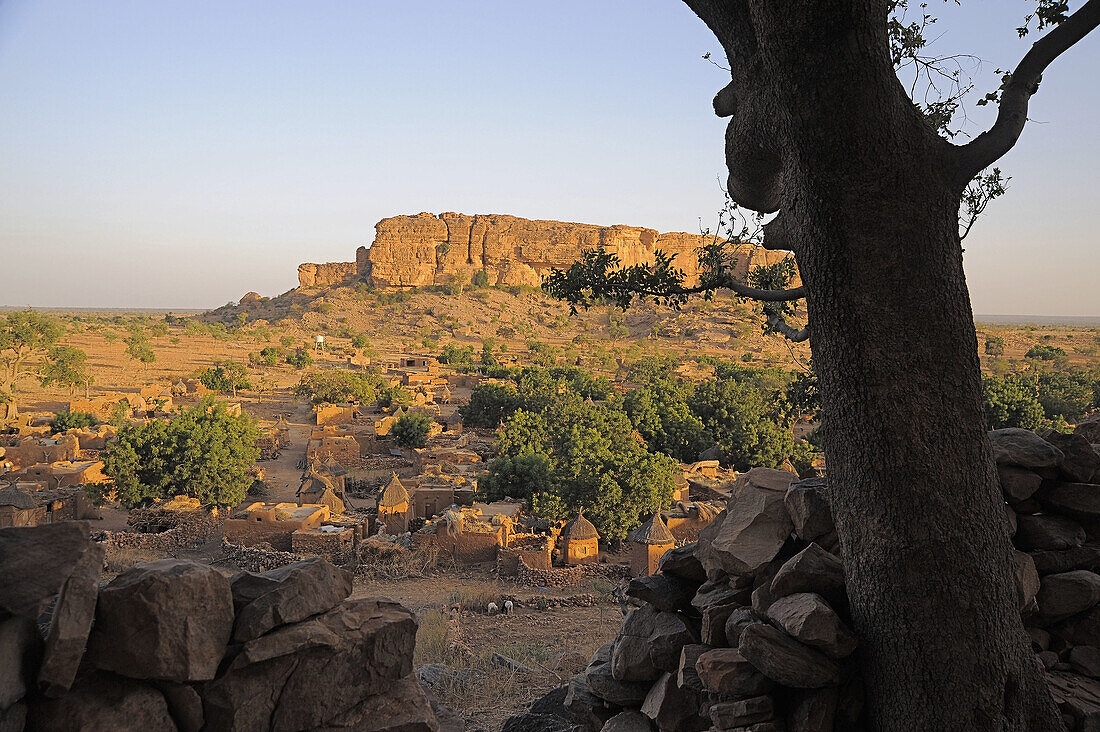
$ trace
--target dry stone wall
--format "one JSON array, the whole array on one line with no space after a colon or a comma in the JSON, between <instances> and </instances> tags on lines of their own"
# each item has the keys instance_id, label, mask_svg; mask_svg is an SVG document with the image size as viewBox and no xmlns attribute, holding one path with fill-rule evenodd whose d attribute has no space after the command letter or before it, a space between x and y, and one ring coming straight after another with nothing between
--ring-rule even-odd
<instances>
[{"instance_id":1,"label":"dry stone wall","mask_svg":"<svg viewBox=\"0 0 1100 732\"><path fill-rule=\"evenodd\" d=\"M521 218L505 215L469 215L450 212L437 215L429 213L385 218L377 223L375 240L369 248L359 247L355 263L300 264L299 277L301 287L321 287L345 281L355 276L366 276L379 288L410 288L470 281L477 271L485 270L490 285L538 285L551 269L569 267L585 250L601 246L618 255L624 265L651 263L657 249L674 256L674 264L684 271L687 281L692 284L698 276L696 250L710 239L706 236L678 232L660 233L653 229L623 225L607 226ZM751 267L778 262L788 255L751 245L737 246L735 274L743 278Z\"/></svg>"}]
</instances>

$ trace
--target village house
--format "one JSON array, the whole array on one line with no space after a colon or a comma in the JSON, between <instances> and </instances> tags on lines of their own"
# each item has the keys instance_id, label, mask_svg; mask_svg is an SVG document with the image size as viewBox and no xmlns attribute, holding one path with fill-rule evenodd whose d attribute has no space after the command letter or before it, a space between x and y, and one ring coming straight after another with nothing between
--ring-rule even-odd
<instances>
[{"instance_id":1,"label":"village house","mask_svg":"<svg viewBox=\"0 0 1100 732\"><path fill-rule=\"evenodd\" d=\"M332 477L311 469L303 479L296 493L296 497L299 505L323 505L329 508L331 514L343 514L346 509L346 497L343 487Z\"/></svg>"},{"instance_id":2,"label":"village house","mask_svg":"<svg viewBox=\"0 0 1100 732\"><path fill-rule=\"evenodd\" d=\"M52 490L35 483L13 483L0 490L0 527L9 526L32 526L63 521L94 519L99 517L98 509L79 487L74 489Z\"/></svg>"},{"instance_id":3,"label":"village house","mask_svg":"<svg viewBox=\"0 0 1100 732\"><path fill-rule=\"evenodd\" d=\"M379 528L388 534L395 535L403 534L409 530L409 523L412 517L411 504L409 493L394 472L392 479L382 491L378 501L378 516Z\"/></svg>"},{"instance_id":4,"label":"village house","mask_svg":"<svg viewBox=\"0 0 1100 732\"><path fill-rule=\"evenodd\" d=\"M249 546L265 542L280 551L291 551L293 542L292 535L296 530L316 528L331 517L329 506L319 505L298 505L294 503L272 503L256 502L234 513L225 521L223 529L226 540L232 543Z\"/></svg>"}]
</instances>

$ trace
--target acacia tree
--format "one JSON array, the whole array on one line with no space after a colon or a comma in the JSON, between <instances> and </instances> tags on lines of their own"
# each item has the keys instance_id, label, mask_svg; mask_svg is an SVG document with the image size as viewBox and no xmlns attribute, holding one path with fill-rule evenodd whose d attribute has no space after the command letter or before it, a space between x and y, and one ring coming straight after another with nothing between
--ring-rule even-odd
<instances>
[{"instance_id":1,"label":"acacia tree","mask_svg":"<svg viewBox=\"0 0 1100 732\"><path fill-rule=\"evenodd\" d=\"M53 317L29 309L10 313L0 324L0 362L5 366L0 385L0 391L8 393L14 398L14 385L23 374L23 368L28 358L36 354L41 354L58 341L64 330L63 326Z\"/></svg>"},{"instance_id":2,"label":"acacia tree","mask_svg":"<svg viewBox=\"0 0 1100 732\"><path fill-rule=\"evenodd\" d=\"M726 287L741 295L778 304L805 297L809 325L799 331L787 324L781 306L766 310L771 328L795 340L809 340L818 379L832 499L854 622L861 638L860 660L871 728L889 730L1056 730L1063 725L1022 628L1013 581L1012 550L984 422L977 342L963 269L961 238L988 197L1004 189L999 171L983 172L1016 144L1043 72L1055 59L1100 24L1100 0L1089 0L1071 15L1065 1L1041 0L1018 32L1046 31L987 101L1000 105L994 125L965 144L953 144L945 133L959 96L919 106L899 80L895 67L914 59L921 65L922 26L906 26L894 13L906 4L900 0L684 0L718 37L729 62L731 82L714 97L715 113L730 118L725 141L731 201L758 212L779 214L762 229L764 247L794 252L804 285L780 292L733 280L716 249L699 288L667 287L677 274L666 257L650 268L613 271L598 251L548 284L560 294L587 288L588 293L628 300L630 292L667 298Z\"/></svg>"}]
</instances>

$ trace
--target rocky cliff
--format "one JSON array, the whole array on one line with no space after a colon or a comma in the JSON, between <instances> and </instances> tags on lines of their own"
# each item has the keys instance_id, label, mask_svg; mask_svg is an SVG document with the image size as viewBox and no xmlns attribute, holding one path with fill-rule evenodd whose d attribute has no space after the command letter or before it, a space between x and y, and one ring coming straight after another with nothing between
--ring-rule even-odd
<instances>
[{"instance_id":1,"label":"rocky cliff","mask_svg":"<svg viewBox=\"0 0 1100 732\"><path fill-rule=\"evenodd\" d=\"M692 284L698 275L696 250L709 239L701 235L675 232L662 234L653 229L621 225L609 226L525 219L506 215L421 214L410 216L394 216L377 222L375 240L369 248L359 247L356 263L304 264L298 268L301 287L325 286L348 279L355 275L368 276L375 286L383 288L409 288L469 281L478 270L485 270L490 285L538 285L551 269L568 267L585 250L602 246L618 255L624 265L652 262L656 249L675 256L674 263L685 272L687 281ZM786 254L751 245L737 246L737 274L743 277L751 267L780 261Z\"/></svg>"}]
</instances>

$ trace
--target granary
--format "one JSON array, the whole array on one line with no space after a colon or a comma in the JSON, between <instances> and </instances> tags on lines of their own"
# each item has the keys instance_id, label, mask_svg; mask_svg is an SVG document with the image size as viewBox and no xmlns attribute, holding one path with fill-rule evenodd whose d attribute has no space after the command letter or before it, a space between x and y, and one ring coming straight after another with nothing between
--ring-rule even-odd
<instances>
[{"instance_id":1,"label":"granary","mask_svg":"<svg viewBox=\"0 0 1100 732\"><path fill-rule=\"evenodd\" d=\"M411 511L411 503L409 493L394 472L393 477L387 486L382 490L378 502L378 522L387 534L402 534L408 531Z\"/></svg>"},{"instance_id":2,"label":"granary","mask_svg":"<svg viewBox=\"0 0 1100 732\"><path fill-rule=\"evenodd\" d=\"M315 470L311 470L304 478L296 494L299 505L326 505L332 514L344 514L346 498L343 488L332 478Z\"/></svg>"},{"instance_id":3,"label":"granary","mask_svg":"<svg viewBox=\"0 0 1100 732\"><path fill-rule=\"evenodd\" d=\"M700 531L712 523L719 513L720 509L709 503L701 501L675 503L671 509L661 514L668 529L677 541L693 541L697 539Z\"/></svg>"},{"instance_id":4,"label":"granary","mask_svg":"<svg viewBox=\"0 0 1100 732\"><path fill-rule=\"evenodd\" d=\"M599 552L598 545L599 535L593 524L583 516L583 512L578 512L577 516L563 527L560 536L561 557L563 562L568 565L595 563L599 562Z\"/></svg>"},{"instance_id":5,"label":"granary","mask_svg":"<svg viewBox=\"0 0 1100 732\"><path fill-rule=\"evenodd\" d=\"M12 484L0 490L0 527L19 526L35 526L44 522L46 511L45 507L40 505L31 495L16 485Z\"/></svg>"},{"instance_id":6,"label":"granary","mask_svg":"<svg viewBox=\"0 0 1100 732\"><path fill-rule=\"evenodd\" d=\"M675 546L676 540L664 523L659 512L655 512L651 518L636 529L630 536L631 546L631 558L630 563L632 573L637 576L646 576L655 572L660 559L667 551Z\"/></svg>"}]
</instances>

